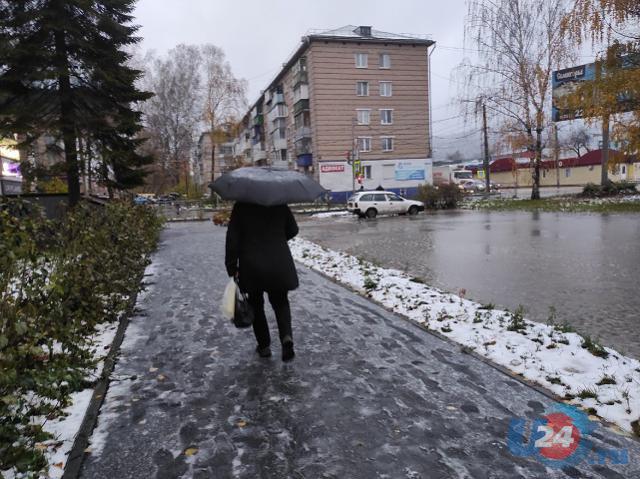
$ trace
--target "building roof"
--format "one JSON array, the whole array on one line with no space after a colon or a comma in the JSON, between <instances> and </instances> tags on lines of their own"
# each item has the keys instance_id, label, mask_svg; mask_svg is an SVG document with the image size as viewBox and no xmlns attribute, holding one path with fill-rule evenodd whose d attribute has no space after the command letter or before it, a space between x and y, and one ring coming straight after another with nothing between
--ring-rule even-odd
<instances>
[{"instance_id":1,"label":"building roof","mask_svg":"<svg viewBox=\"0 0 640 479\"><path fill-rule=\"evenodd\" d=\"M592 166L600 165L602 160L602 150L598 149L589 152L581 157L563 158L559 160L560 168ZM528 168L530 164L529 158L523 162L520 158L506 157L502 157L493 161L490 166L490 171L495 173L500 172L512 171L516 168ZM635 161L635 157L625 155L621 152L616 150L609 150L609 158L630 163ZM555 160L547 159L543 159L541 166L545 169L555 169Z\"/></svg>"},{"instance_id":2,"label":"building roof","mask_svg":"<svg viewBox=\"0 0 640 479\"><path fill-rule=\"evenodd\" d=\"M326 30L311 30L305 35L311 39L337 39L341 40L356 39L360 41L379 40L408 42L411 43L422 43L430 45L435 43L428 35L400 34L385 32L368 27L370 34L363 34L361 29L362 27L351 25L347 25L336 29Z\"/></svg>"}]
</instances>

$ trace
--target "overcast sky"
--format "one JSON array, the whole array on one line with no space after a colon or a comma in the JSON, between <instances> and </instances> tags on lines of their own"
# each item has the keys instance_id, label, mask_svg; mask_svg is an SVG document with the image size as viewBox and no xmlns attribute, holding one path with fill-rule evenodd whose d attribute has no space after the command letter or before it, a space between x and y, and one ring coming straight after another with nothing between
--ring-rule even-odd
<instances>
[{"instance_id":1,"label":"overcast sky","mask_svg":"<svg viewBox=\"0 0 640 479\"><path fill-rule=\"evenodd\" d=\"M300 38L310 29L332 29L347 25L370 25L379 30L396 33L427 34L438 43L432 57L432 86L434 153L435 159L444 158L447 152L459 149L470 157L480 157L480 135L467 135L479 126L472 122L465 125L455 104L459 85L450 79L452 71L463 59L464 25L466 10L465 0L243 0L139 0L135 14L141 29L138 34L143 37L142 50L154 49L161 54L178 44L215 44L224 50L236 76L244 78L249 82L249 102L254 101L300 42Z\"/></svg>"}]
</instances>

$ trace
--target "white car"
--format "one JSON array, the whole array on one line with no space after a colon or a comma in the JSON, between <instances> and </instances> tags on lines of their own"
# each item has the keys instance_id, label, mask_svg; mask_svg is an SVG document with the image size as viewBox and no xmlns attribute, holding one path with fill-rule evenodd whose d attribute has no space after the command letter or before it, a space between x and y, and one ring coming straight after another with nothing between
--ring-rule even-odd
<instances>
[{"instance_id":1,"label":"white car","mask_svg":"<svg viewBox=\"0 0 640 479\"><path fill-rule=\"evenodd\" d=\"M381 191L362 191L356 193L347 200L347 208L348 211L361 217L375 218L379 214L405 214L414 215L425 209L424 203L418 201L408 200L391 192Z\"/></svg>"}]
</instances>

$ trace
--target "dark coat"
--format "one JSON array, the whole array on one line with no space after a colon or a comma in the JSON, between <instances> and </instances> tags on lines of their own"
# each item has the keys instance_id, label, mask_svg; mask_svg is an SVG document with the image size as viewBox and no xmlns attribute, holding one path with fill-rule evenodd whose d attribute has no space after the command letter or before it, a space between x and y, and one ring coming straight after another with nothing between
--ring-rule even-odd
<instances>
[{"instance_id":1,"label":"dark coat","mask_svg":"<svg viewBox=\"0 0 640 479\"><path fill-rule=\"evenodd\" d=\"M234 276L238 271L240 287L243 291L263 291L292 290L298 287L298 275L287 242L298 234L298 226L288 206L282 205L268 207L246 203L236 203L233 208L227 232L225 265L229 276Z\"/></svg>"}]
</instances>

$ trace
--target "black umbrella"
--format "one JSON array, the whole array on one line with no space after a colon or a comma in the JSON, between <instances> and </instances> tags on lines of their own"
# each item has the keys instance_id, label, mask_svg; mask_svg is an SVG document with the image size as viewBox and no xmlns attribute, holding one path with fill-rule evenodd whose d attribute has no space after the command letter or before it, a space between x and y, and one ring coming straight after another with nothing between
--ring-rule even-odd
<instances>
[{"instance_id":1,"label":"black umbrella","mask_svg":"<svg viewBox=\"0 0 640 479\"><path fill-rule=\"evenodd\" d=\"M210 184L210 188L224 199L259 204L265 206L271 206L283 204L302 202L311 202L327 192L319 183L312 178L296 171L255 167L244 167L232 171L223 175Z\"/></svg>"}]
</instances>

